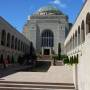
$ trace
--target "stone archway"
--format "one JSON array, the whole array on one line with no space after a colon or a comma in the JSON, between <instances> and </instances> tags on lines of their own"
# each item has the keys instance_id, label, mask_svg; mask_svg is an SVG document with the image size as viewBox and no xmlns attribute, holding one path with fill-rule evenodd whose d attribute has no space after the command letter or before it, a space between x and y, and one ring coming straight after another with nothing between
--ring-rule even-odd
<instances>
[{"instance_id":1,"label":"stone archway","mask_svg":"<svg viewBox=\"0 0 90 90\"><path fill-rule=\"evenodd\" d=\"M78 45L80 45L80 40L81 42L80 38L81 40L80 35L80 26L78 26Z\"/></svg>"},{"instance_id":2,"label":"stone archway","mask_svg":"<svg viewBox=\"0 0 90 90\"><path fill-rule=\"evenodd\" d=\"M75 47L77 47L77 29L75 32Z\"/></svg>"},{"instance_id":3,"label":"stone archway","mask_svg":"<svg viewBox=\"0 0 90 90\"><path fill-rule=\"evenodd\" d=\"M84 42L85 40L85 28L84 19L81 24L81 40L82 38L81 42Z\"/></svg>"},{"instance_id":4,"label":"stone archway","mask_svg":"<svg viewBox=\"0 0 90 90\"><path fill-rule=\"evenodd\" d=\"M3 55L1 53L0 58L0 62L2 65L3 61Z\"/></svg>"},{"instance_id":5,"label":"stone archway","mask_svg":"<svg viewBox=\"0 0 90 90\"><path fill-rule=\"evenodd\" d=\"M90 33L90 13L87 13L86 20L86 34Z\"/></svg>"},{"instance_id":6,"label":"stone archway","mask_svg":"<svg viewBox=\"0 0 90 90\"><path fill-rule=\"evenodd\" d=\"M4 30L2 30L1 37L1 45L5 46L6 44L6 31Z\"/></svg>"},{"instance_id":7,"label":"stone archway","mask_svg":"<svg viewBox=\"0 0 90 90\"><path fill-rule=\"evenodd\" d=\"M10 33L8 33L7 36L7 47L10 47L11 43L10 37Z\"/></svg>"}]
</instances>

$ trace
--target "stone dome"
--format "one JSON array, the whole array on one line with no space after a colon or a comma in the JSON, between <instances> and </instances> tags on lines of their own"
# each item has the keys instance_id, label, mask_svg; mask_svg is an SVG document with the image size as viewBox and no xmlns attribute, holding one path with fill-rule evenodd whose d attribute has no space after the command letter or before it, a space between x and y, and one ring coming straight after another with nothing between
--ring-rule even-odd
<instances>
[{"instance_id":1,"label":"stone dome","mask_svg":"<svg viewBox=\"0 0 90 90\"><path fill-rule=\"evenodd\" d=\"M52 5L48 5L46 6L45 6L39 9L36 14L43 15L62 15L63 14L59 9Z\"/></svg>"}]
</instances>

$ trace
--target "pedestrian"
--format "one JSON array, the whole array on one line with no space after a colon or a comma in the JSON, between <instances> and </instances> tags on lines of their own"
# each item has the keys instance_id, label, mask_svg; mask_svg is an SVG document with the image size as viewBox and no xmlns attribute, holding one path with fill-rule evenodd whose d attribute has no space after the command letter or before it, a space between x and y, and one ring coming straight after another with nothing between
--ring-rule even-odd
<instances>
[{"instance_id":1,"label":"pedestrian","mask_svg":"<svg viewBox=\"0 0 90 90\"><path fill-rule=\"evenodd\" d=\"M3 64L3 68L6 68L6 64L4 59L2 63Z\"/></svg>"}]
</instances>

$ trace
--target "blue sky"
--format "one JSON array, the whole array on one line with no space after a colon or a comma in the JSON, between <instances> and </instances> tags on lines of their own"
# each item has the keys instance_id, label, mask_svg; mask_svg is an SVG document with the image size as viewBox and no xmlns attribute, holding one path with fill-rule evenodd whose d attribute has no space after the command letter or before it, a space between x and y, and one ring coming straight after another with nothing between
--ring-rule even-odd
<instances>
[{"instance_id":1,"label":"blue sky","mask_svg":"<svg viewBox=\"0 0 90 90\"><path fill-rule=\"evenodd\" d=\"M67 15L68 15L69 19L69 21L73 23L74 22L76 17L80 10L82 5L83 5L84 1L85 0L0 0L0 16L4 17L6 20L21 32L22 32L23 28L24 25L26 21L28 16L35 12L41 7L45 6L49 4L51 4L55 6L61 10L61 11Z\"/></svg>"}]
</instances>

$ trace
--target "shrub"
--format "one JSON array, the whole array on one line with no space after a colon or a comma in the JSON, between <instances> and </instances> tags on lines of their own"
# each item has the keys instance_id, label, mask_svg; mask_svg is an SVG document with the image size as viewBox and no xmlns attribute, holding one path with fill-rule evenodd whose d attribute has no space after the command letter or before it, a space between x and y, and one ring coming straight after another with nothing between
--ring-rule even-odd
<instances>
[{"instance_id":1,"label":"shrub","mask_svg":"<svg viewBox=\"0 0 90 90\"><path fill-rule=\"evenodd\" d=\"M73 65L74 64L78 64L78 57L74 56L74 58L72 57L71 56L69 61L68 55L65 59L64 57L64 64L68 64Z\"/></svg>"},{"instance_id":2,"label":"shrub","mask_svg":"<svg viewBox=\"0 0 90 90\"><path fill-rule=\"evenodd\" d=\"M69 64L69 60L68 55L65 59L64 57L64 64Z\"/></svg>"},{"instance_id":3,"label":"shrub","mask_svg":"<svg viewBox=\"0 0 90 90\"><path fill-rule=\"evenodd\" d=\"M74 56L74 62L73 60L74 64L78 64L78 57Z\"/></svg>"},{"instance_id":4,"label":"shrub","mask_svg":"<svg viewBox=\"0 0 90 90\"><path fill-rule=\"evenodd\" d=\"M67 56L66 55L62 55L58 56L59 55L55 55L51 57L54 58L56 60L64 60L62 59L67 58Z\"/></svg>"},{"instance_id":5,"label":"shrub","mask_svg":"<svg viewBox=\"0 0 90 90\"><path fill-rule=\"evenodd\" d=\"M58 60L60 60L61 54L61 43L58 43Z\"/></svg>"},{"instance_id":6,"label":"shrub","mask_svg":"<svg viewBox=\"0 0 90 90\"><path fill-rule=\"evenodd\" d=\"M70 64L73 65L73 61L74 61L73 57L70 57Z\"/></svg>"}]
</instances>

